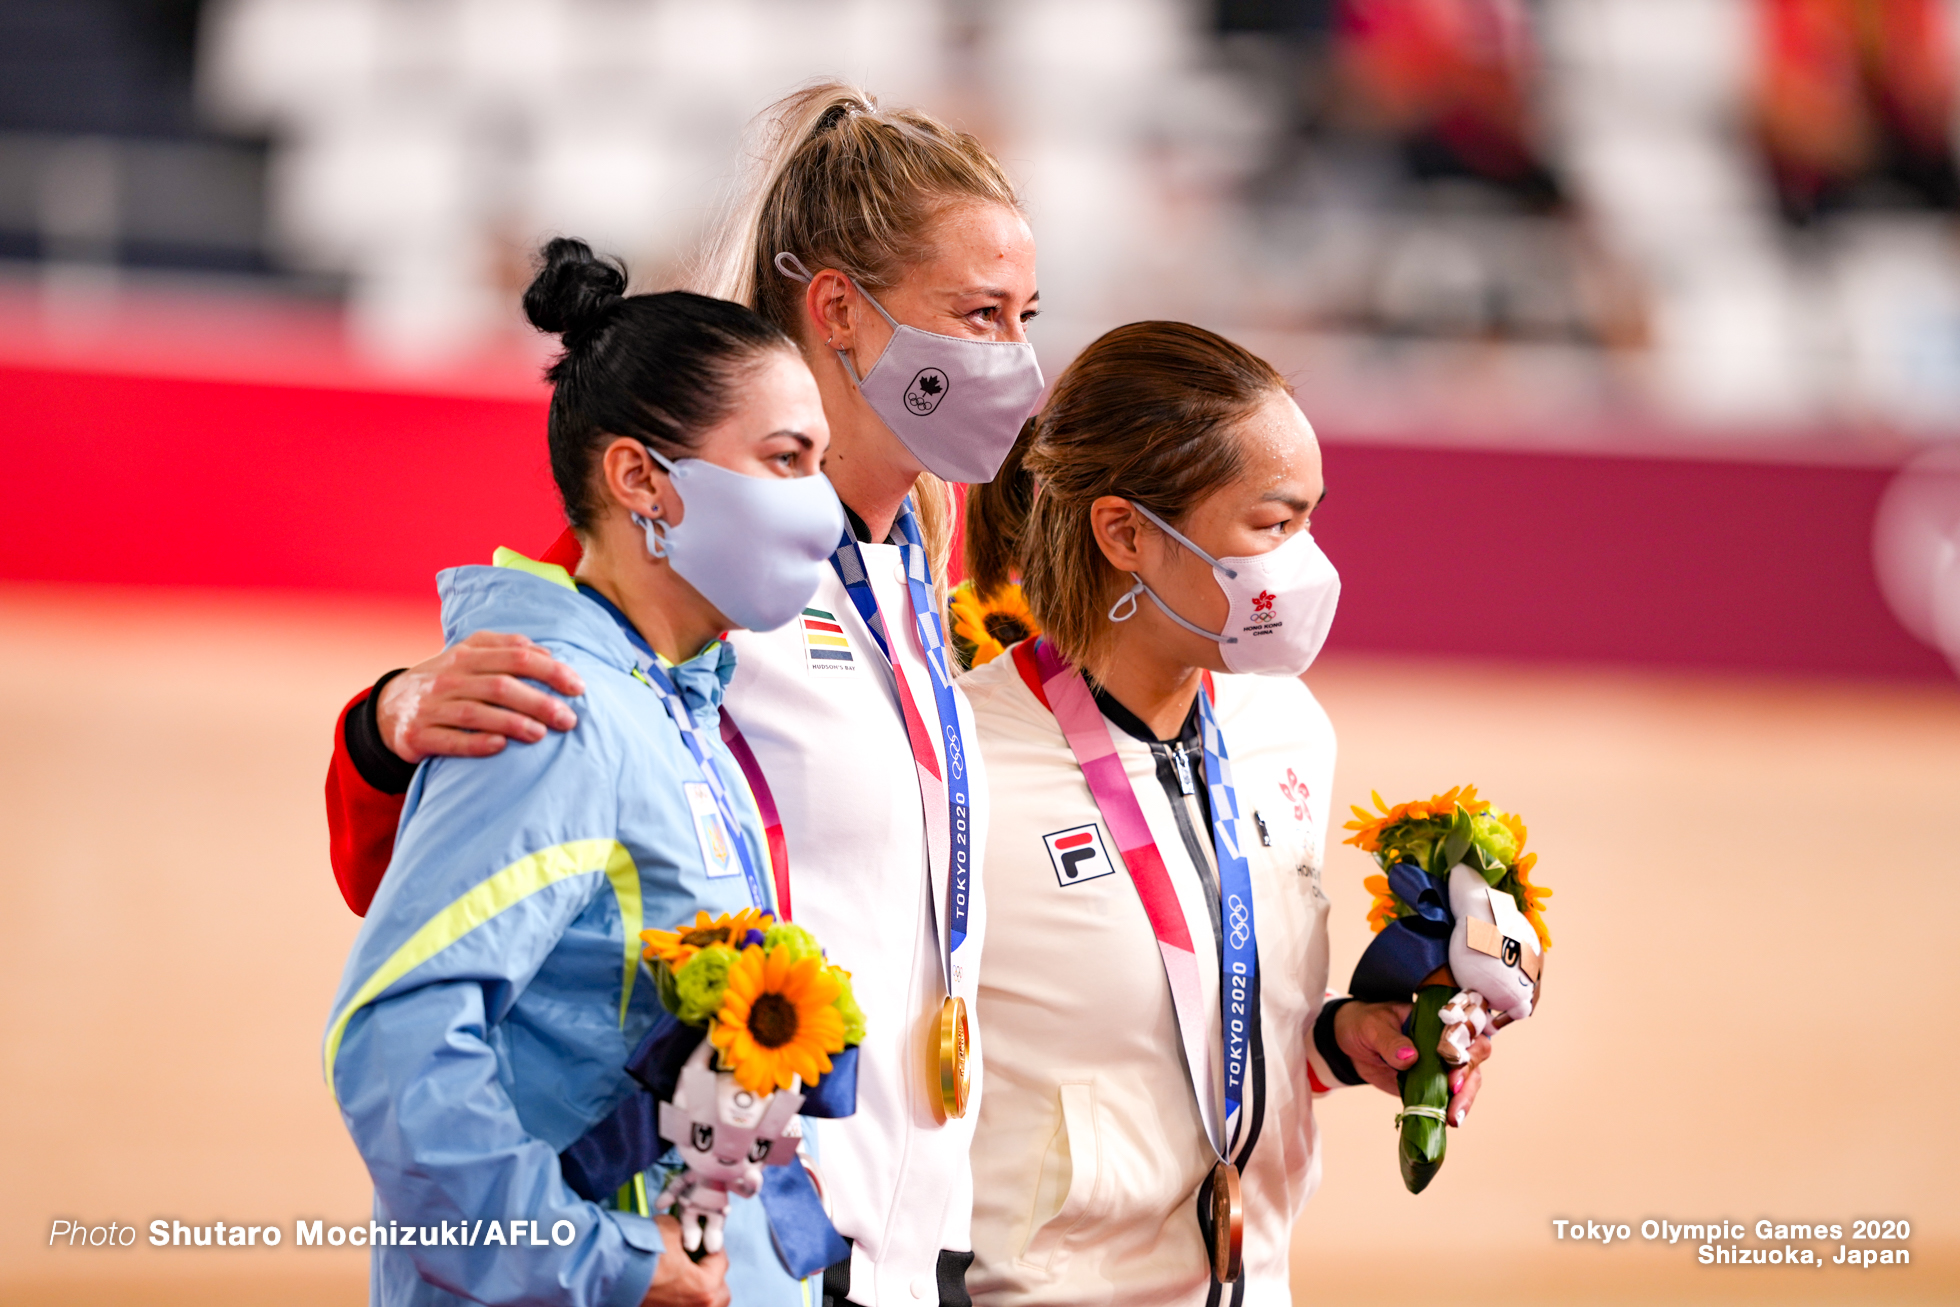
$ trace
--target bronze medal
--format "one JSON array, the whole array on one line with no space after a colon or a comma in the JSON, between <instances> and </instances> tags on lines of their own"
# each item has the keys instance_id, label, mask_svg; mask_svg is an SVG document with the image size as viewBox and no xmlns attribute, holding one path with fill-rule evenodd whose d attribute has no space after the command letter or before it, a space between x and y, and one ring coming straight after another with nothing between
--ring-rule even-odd
<instances>
[{"instance_id":1,"label":"bronze medal","mask_svg":"<svg viewBox=\"0 0 1960 1307\"><path fill-rule=\"evenodd\" d=\"M1230 1163L1221 1159L1213 1169L1210 1179L1210 1218L1211 1268L1214 1279L1221 1284L1232 1284L1240 1277L1242 1270L1243 1236L1243 1206L1239 1171Z\"/></svg>"},{"instance_id":2,"label":"bronze medal","mask_svg":"<svg viewBox=\"0 0 1960 1307\"><path fill-rule=\"evenodd\" d=\"M935 1105L944 1120L963 1117L967 1110L970 1088L968 1064L969 1034L966 1006L962 998L949 995L943 1002L938 1025L938 1092Z\"/></svg>"}]
</instances>

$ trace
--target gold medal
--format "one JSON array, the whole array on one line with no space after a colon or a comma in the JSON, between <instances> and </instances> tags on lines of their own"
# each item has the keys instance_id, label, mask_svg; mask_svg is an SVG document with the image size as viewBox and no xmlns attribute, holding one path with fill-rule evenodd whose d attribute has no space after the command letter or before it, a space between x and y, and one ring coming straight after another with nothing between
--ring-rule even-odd
<instances>
[{"instance_id":1,"label":"gold medal","mask_svg":"<svg viewBox=\"0 0 1960 1307\"><path fill-rule=\"evenodd\" d=\"M949 995L943 1002L938 1025L938 1091L935 1106L943 1120L963 1117L967 1110L970 1088L968 1065L969 1033L966 1006L962 998Z\"/></svg>"},{"instance_id":2,"label":"gold medal","mask_svg":"<svg viewBox=\"0 0 1960 1307\"><path fill-rule=\"evenodd\" d=\"M1230 1284L1238 1279L1242 1270L1243 1235L1243 1207L1239 1172L1230 1162L1220 1160L1210 1176L1210 1231L1212 1274L1220 1284Z\"/></svg>"}]
</instances>

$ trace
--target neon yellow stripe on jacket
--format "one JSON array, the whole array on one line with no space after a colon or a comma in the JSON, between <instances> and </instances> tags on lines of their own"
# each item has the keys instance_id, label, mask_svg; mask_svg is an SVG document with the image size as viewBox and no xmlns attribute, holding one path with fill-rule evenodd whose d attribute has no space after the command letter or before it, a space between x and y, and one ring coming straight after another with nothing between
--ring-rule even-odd
<instances>
[{"instance_id":1,"label":"neon yellow stripe on jacket","mask_svg":"<svg viewBox=\"0 0 1960 1307\"><path fill-rule=\"evenodd\" d=\"M643 912L639 873L629 851L616 840L591 839L565 843L533 853L497 872L445 907L405 942L369 977L331 1024L325 1044L325 1073L333 1093L333 1066L346 1026L354 1014L406 974L530 895L571 877L603 871L615 892L623 925L624 953L619 1022L624 1027L638 965Z\"/></svg>"},{"instance_id":2,"label":"neon yellow stripe on jacket","mask_svg":"<svg viewBox=\"0 0 1960 1307\"><path fill-rule=\"evenodd\" d=\"M574 591L578 588L569 573L561 566L531 559L515 550L500 546L493 553L493 566L523 571Z\"/></svg>"}]
</instances>

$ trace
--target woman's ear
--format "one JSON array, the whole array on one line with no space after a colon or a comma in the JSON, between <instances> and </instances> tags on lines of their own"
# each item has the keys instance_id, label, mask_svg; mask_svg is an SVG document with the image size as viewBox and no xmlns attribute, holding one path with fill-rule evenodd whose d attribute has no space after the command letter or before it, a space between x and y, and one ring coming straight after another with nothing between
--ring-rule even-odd
<instances>
[{"instance_id":1,"label":"woman's ear","mask_svg":"<svg viewBox=\"0 0 1960 1307\"><path fill-rule=\"evenodd\" d=\"M826 269L816 273L808 284L805 297L807 325L813 334L813 342L831 350L851 351L856 345L850 306L852 288L848 277L833 269Z\"/></svg>"},{"instance_id":2,"label":"woman's ear","mask_svg":"<svg viewBox=\"0 0 1960 1307\"><path fill-rule=\"evenodd\" d=\"M1141 565L1138 537L1143 521L1128 500L1118 496L1100 496L1090 504L1090 522L1095 540L1104 557L1117 570L1133 574Z\"/></svg>"},{"instance_id":3,"label":"woman's ear","mask_svg":"<svg viewBox=\"0 0 1960 1307\"><path fill-rule=\"evenodd\" d=\"M629 513L656 520L678 521L678 508L668 475L653 459L644 445L631 438L620 437L613 440L602 454L601 473L607 498Z\"/></svg>"}]
</instances>

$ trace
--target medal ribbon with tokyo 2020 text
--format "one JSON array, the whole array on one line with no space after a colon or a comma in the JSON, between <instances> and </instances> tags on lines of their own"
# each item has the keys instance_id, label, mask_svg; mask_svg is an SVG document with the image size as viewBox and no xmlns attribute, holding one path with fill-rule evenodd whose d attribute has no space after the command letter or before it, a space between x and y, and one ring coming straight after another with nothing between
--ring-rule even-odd
<instances>
[{"instance_id":1,"label":"medal ribbon with tokyo 2020 text","mask_svg":"<svg viewBox=\"0 0 1960 1307\"><path fill-rule=\"evenodd\" d=\"M1062 728L1099 811L1117 845L1155 933L1171 993L1192 1086L1217 1154L1242 1169L1258 1139L1258 1112L1248 1130L1243 1105L1249 1093L1257 1040L1259 990L1257 938L1249 864L1240 846L1238 811L1229 758L1213 705L1208 675L1199 693L1204 759L1220 897L1220 1001L1223 1017L1224 1119L1218 1122L1207 1087L1208 1065L1201 984L1192 933L1164 860L1134 792L1109 725L1079 670L1063 660L1044 639L1033 644L1032 657L1044 698Z\"/></svg>"},{"instance_id":2,"label":"medal ribbon with tokyo 2020 text","mask_svg":"<svg viewBox=\"0 0 1960 1307\"><path fill-rule=\"evenodd\" d=\"M661 664L660 657L619 609L595 589L581 585L580 593L593 600L609 613L645 661L634 668L636 677L656 692L669 712L713 797L720 818L737 853L752 903L759 911L774 912L772 901L735 813L718 768L676 687Z\"/></svg>"},{"instance_id":3,"label":"medal ribbon with tokyo 2020 text","mask_svg":"<svg viewBox=\"0 0 1960 1307\"><path fill-rule=\"evenodd\" d=\"M964 998L973 986L960 957L967 942L973 870L970 774L941 620L933 601L930 563L910 497L901 506L894 524L903 542L900 547L915 628L925 655L944 748L945 767L943 776L930 733L919 711L880 611L857 540L848 529L830 560L894 674L897 696L920 779L928 836L929 859L943 863L933 881L944 886L942 917L945 933L944 966L948 994Z\"/></svg>"}]
</instances>

